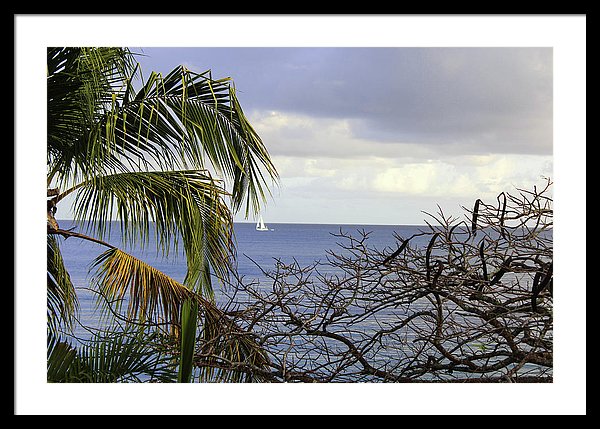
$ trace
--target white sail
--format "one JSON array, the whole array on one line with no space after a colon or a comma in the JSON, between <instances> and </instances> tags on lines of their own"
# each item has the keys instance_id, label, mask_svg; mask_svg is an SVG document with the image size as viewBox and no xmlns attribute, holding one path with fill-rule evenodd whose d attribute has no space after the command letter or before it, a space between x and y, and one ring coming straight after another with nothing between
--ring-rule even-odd
<instances>
[{"instance_id":1,"label":"white sail","mask_svg":"<svg viewBox=\"0 0 600 429\"><path fill-rule=\"evenodd\" d=\"M264 223L262 216L260 216L256 226L256 230L261 231L268 231L268 228Z\"/></svg>"}]
</instances>

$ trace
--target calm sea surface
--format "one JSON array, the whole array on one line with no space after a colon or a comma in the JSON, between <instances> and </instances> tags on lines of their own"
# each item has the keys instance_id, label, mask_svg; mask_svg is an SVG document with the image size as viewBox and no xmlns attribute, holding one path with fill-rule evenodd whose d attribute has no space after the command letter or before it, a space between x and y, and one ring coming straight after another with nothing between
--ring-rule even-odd
<instances>
[{"instance_id":1,"label":"calm sea surface","mask_svg":"<svg viewBox=\"0 0 600 429\"><path fill-rule=\"evenodd\" d=\"M361 231L369 232L368 246L380 250L388 249L393 252L397 247L394 231L404 239L421 230L426 230L425 226L374 225L295 224L275 223L268 224L269 231L256 231L254 223L235 223L235 230L237 249L237 269L239 274L250 280L266 281L261 269L268 271L274 268L277 258L286 263L297 261L301 267L310 265L317 261L326 262L327 250L342 251L338 244L348 242L332 234L343 232L358 238ZM73 283L77 289L80 302L80 314L82 322L94 324L98 312L95 307L95 295L87 290L92 273L88 272L92 261L108 248L98 244L75 238L60 241L62 254ZM167 258L156 252L156 243L152 239L143 249L139 247L129 248L123 246L119 225L115 222L111 230L111 235L106 241L121 248L155 267L180 282L184 280L186 268L185 258L181 252L177 254L172 251ZM75 226L72 221L64 220L58 222L63 230ZM418 239L411 240L411 245L418 245ZM77 228L76 231L84 232L82 228ZM423 245L428 244L425 236L424 241ZM216 293L218 300L218 289Z\"/></svg>"},{"instance_id":2,"label":"calm sea surface","mask_svg":"<svg viewBox=\"0 0 600 429\"><path fill-rule=\"evenodd\" d=\"M287 264L295 261L302 267L307 267L319 261L326 263L329 249L339 253L344 253L339 243L347 244L348 241L334 235L343 232L357 238L361 237L360 231L369 232L367 246L389 254L397 249L398 243L395 234L405 239L421 231L428 231L428 226L392 225L344 225L322 224L268 224L269 231L256 231L254 223L235 223L235 230L237 249L237 271L246 281L261 282L261 286L270 287L273 282L266 278L261 269L268 271L273 270L278 259ZM102 326L96 306L96 295L88 289L91 276L89 269L95 258L108 248L101 245L75 238L60 240L62 253L67 268L78 293L80 304L79 318L83 324L93 327ZM181 283L185 277L186 265L184 254L171 252L167 259L156 251L156 242L152 240L142 249L138 247L128 248L122 244L119 225L115 221L111 235L106 241L143 260ZM411 247L418 246L426 247L431 237L417 236L410 243ZM79 327L74 330L77 337L90 337L88 332ZM61 228L70 228L76 225L71 221L59 221ZM219 294L218 284L214 282L215 296L218 303L223 296ZM318 270L323 271L336 268L321 265ZM82 227L76 231L85 232Z\"/></svg>"}]
</instances>

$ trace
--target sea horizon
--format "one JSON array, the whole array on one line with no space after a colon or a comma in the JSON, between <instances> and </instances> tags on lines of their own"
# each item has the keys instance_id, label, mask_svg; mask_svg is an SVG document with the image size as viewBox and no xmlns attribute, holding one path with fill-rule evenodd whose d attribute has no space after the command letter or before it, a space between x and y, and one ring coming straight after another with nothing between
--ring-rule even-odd
<instances>
[{"instance_id":1,"label":"sea horizon","mask_svg":"<svg viewBox=\"0 0 600 429\"><path fill-rule=\"evenodd\" d=\"M429 227L426 223L421 224L411 223L362 223L356 222L352 223L344 222L304 222L284 221L286 222L278 221L271 221L269 222L265 221L265 224L272 225L311 225L334 226L386 226ZM246 220L239 221L235 219L234 224L256 224L256 221ZM59 218L61 219L56 219L59 224L62 222L76 222L76 220L72 218ZM110 222L121 222L117 219L111 219ZM93 220L83 220L85 223Z\"/></svg>"}]
</instances>

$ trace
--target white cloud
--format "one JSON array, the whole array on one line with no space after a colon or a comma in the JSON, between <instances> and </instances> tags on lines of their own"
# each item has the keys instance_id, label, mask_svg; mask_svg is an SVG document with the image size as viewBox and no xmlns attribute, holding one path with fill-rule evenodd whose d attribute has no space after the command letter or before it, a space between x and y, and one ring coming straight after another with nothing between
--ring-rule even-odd
<instances>
[{"instance_id":1,"label":"white cloud","mask_svg":"<svg viewBox=\"0 0 600 429\"><path fill-rule=\"evenodd\" d=\"M390 168L377 174L372 181L373 187L376 191L398 193L408 195L427 195L432 197L446 195L458 195L462 196L472 194L476 192L476 188L465 173L461 173L453 166L443 162L435 161L436 162L413 163L405 164Z\"/></svg>"},{"instance_id":2,"label":"white cloud","mask_svg":"<svg viewBox=\"0 0 600 429\"><path fill-rule=\"evenodd\" d=\"M276 112L253 112L253 123L272 154L284 182L296 188L302 183L311 183L311 191L315 196L329 192L361 192L373 195L384 195L425 196L433 198L457 197L474 199L479 198L494 198L500 192L511 191L516 187L529 187L540 180L541 176L552 177L552 156L492 153L459 155L449 151L434 150L433 146L421 145L410 142L391 143L359 138L352 134L352 121L347 119L320 118L280 111ZM316 182L306 180L309 178L319 178Z\"/></svg>"},{"instance_id":3,"label":"white cloud","mask_svg":"<svg viewBox=\"0 0 600 429\"><path fill-rule=\"evenodd\" d=\"M306 115L277 111L255 111L249 116L251 123L273 155L285 155L310 157L333 156L339 156L352 145L350 152L356 152L357 142L352 138L347 120L324 118L317 118Z\"/></svg>"},{"instance_id":4,"label":"white cloud","mask_svg":"<svg viewBox=\"0 0 600 429\"><path fill-rule=\"evenodd\" d=\"M281 176L281 184L267 210L275 220L280 209L280 220L307 219L300 213L310 209L332 222L353 217L392 222L398 212L428 210L438 202L442 204L493 198L500 192L513 190L516 186L529 188L544 175L552 178L553 48L433 48L429 49L247 48L150 50L158 55L173 55L172 61L185 59L199 71L211 68L215 77L230 76L234 79L240 101L250 121L268 149ZM358 207L368 207L369 212L359 213Z\"/></svg>"},{"instance_id":5,"label":"white cloud","mask_svg":"<svg viewBox=\"0 0 600 429\"><path fill-rule=\"evenodd\" d=\"M354 125L360 120L332 118L319 118L297 113L280 111L253 111L248 115L251 123L267 147L273 157L301 157L312 159L334 158L340 159L381 157L385 158L424 159L436 157L439 149L409 141L379 141L374 138L360 138L353 133Z\"/></svg>"},{"instance_id":6,"label":"white cloud","mask_svg":"<svg viewBox=\"0 0 600 429\"><path fill-rule=\"evenodd\" d=\"M415 196L433 199L462 198L473 200L478 198L487 199L494 198L501 192L511 192L520 187L529 189L544 177L552 177L552 157L513 155L488 155L477 157L467 157L461 163L459 158L415 161L407 161L401 158L374 157L350 159L338 158L306 159L299 157L276 157L276 161L284 161L279 166L282 179L287 188L292 187L298 192L318 198L330 198L337 193L360 195L364 198L386 198L392 196ZM301 185L309 186L305 192L300 190Z\"/></svg>"},{"instance_id":7,"label":"white cloud","mask_svg":"<svg viewBox=\"0 0 600 429\"><path fill-rule=\"evenodd\" d=\"M335 159L327 158L308 158L292 156L286 156L274 155L272 159L280 175L286 179L300 177L330 177L335 176L339 166Z\"/></svg>"},{"instance_id":8,"label":"white cloud","mask_svg":"<svg viewBox=\"0 0 600 429\"><path fill-rule=\"evenodd\" d=\"M529 188L540 181L541 177L552 177L552 162L550 157L514 155L489 155L484 157L468 157L464 163L458 163L456 158L450 162L444 160L416 163L399 164L376 174L372 183L375 190L406 195L420 195L430 197L452 197L493 198L499 193L505 191L512 192L515 187L522 187Z\"/></svg>"},{"instance_id":9,"label":"white cloud","mask_svg":"<svg viewBox=\"0 0 600 429\"><path fill-rule=\"evenodd\" d=\"M332 177L336 175L338 168L334 168L332 164L331 160L312 159L304 160L305 166L305 170L307 174L311 176L326 177Z\"/></svg>"}]
</instances>

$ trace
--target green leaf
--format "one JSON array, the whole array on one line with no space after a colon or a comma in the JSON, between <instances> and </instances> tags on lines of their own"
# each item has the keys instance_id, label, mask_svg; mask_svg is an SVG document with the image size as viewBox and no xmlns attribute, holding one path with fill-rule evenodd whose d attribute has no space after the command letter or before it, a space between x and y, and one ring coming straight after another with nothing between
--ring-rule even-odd
<instances>
[{"instance_id":1,"label":"green leaf","mask_svg":"<svg viewBox=\"0 0 600 429\"><path fill-rule=\"evenodd\" d=\"M181 319L180 312L182 302L193 296L193 292L167 275L141 260L116 248L112 248L99 255L94 262L92 268L98 269L91 280L92 286L100 291L103 297L115 303L115 310L120 311L122 301L127 301L127 317L132 320L161 322L172 325L177 325Z\"/></svg>"},{"instance_id":2,"label":"green leaf","mask_svg":"<svg viewBox=\"0 0 600 429\"><path fill-rule=\"evenodd\" d=\"M143 246L148 243L152 229L156 232L157 250L167 256L182 243L187 260L187 273L184 283L193 289L211 296L210 271L220 278L227 278L235 257L233 241L233 218L223 198L227 193L211 178L208 172L189 170L183 171L125 173L98 177L79 186L75 204L75 217L83 221L84 216L92 214L96 223L87 225L94 228L101 238L110 233L111 220L115 217L120 220L121 232L126 244Z\"/></svg>"},{"instance_id":3,"label":"green leaf","mask_svg":"<svg viewBox=\"0 0 600 429\"><path fill-rule=\"evenodd\" d=\"M242 335L229 336L216 328L225 319L212 302L211 275L226 280L236 256L233 242L233 212L239 211L245 203L246 215L258 211L278 175L263 142L245 117L230 79L213 79L209 71L199 74L179 66L166 75L152 72L145 82L132 53L124 48L69 48L48 48L47 99L47 186L62 190L52 200L56 204L73 192L76 220L86 222L100 237L99 244L110 232L111 220L118 219L126 243L147 245L151 233L156 232L157 247L165 256L183 246L187 264L186 276L182 284L140 260L116 248L112 248L94 260L92 286L98 288L106 302L113 300L117 308L127 299L127 317L139 323L149 320L173 327L179 326L182 301L194 298L203 309L204 339L219 339L219 355L265 363L260 350ZM105 374L104 368L120 368L133 337L119 339L115 332L115 337L103 339L78 350L78 355L68 366L72 378L111 381L124 379ZM74 294L57 246L49 241L48 260L48 313L50 322L71 318ZM68 346L57 346L57 356L71 357ZM107 351L117 360L102 360ZM222 180L213 180L210 170Z\"/></svg>"},{"instance_id":4,"label":"green leaf","mask_svg":"<svg viewBox=\"0 0 600 429\"><path fill-rule=\"evenodd\" d=\"M47 352L47 382L62 382L69 381L72 377L72 368L76 358L77 353L76 350L67 343L59 340L51 336L48 337Z\"/></svg>"},{"instance_id":5,"label":"green leaf","mask_svg":"<svg viewBox=\"0 0 600 429\"><path fill-rule=\"evenodd\" d=\"M49 329L55 331L61 326L68 329L72 328L79 305L76 293L68 272L64 265L58 242L55 236L48 234L47 237L47 298L48 320Z\"/></svg>"},{"instance_id":6,"label":"green leaf","mask_svg":"<svg viewBox=\"0 0 600 429\"><path fill-rule=\"evenodd\" d=\"M178 383L187 383L191 382L192 376L194 350L196 342L196 329L198 317L198 304L196 300L192 299L188 299L182 304L181 317L181 350L179 366L178 379Z\"/></svg>"},{"instance_id":7,"label":"green leaf","mask_svg":"<svg viewBox=\"0 0 600 429\"><path fill-rule=\"evenodd\" d=\"M156 347L156 332L147 332L132 325L128 325L123 328L113 326L105 336L95 332L91 339L82 341L77 348L65 341L52 336L48 336L48 361L47 378L48 382L76 383L105 383L150 381L173 382L176 376L170 355Z\"/></svg>"}]
</instances>

